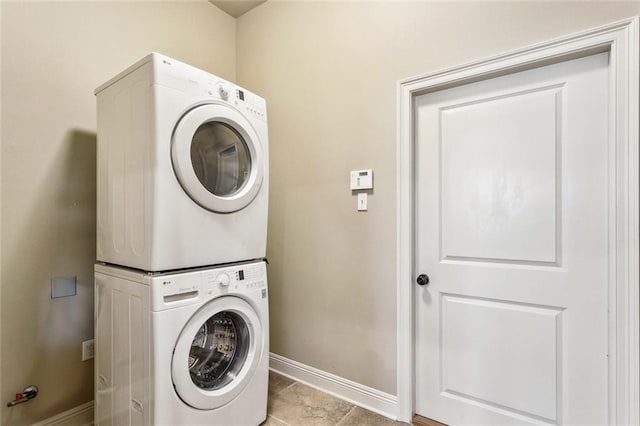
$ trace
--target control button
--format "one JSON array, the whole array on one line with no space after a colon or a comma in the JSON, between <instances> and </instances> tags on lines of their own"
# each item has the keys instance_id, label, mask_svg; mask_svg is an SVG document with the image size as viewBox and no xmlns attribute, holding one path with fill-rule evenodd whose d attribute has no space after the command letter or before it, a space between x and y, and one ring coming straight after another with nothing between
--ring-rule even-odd
<instances>
[{"instance_id":1,"label":"control button","mask_svg":"<svg viewBox=\"0 0 640 426\"><path fill-rule=\"evenodd\" d=\"M225 85L221 83L218 86L218 91L220 95L223 100L228 100L230 92L229 93L229 88Z\"/></svg>"},{"instance_id":2,"label":"control button","mask_svg":"<svg viewBox=\"0 0 640 426\"><path fill-rule=\"evenodd\" d=\"M217 280L219 286L223 288L225 288L229 287L230 281L230 280L229 276L225 273L222 273L218 275Z\"/></svg>"}]
</instances>

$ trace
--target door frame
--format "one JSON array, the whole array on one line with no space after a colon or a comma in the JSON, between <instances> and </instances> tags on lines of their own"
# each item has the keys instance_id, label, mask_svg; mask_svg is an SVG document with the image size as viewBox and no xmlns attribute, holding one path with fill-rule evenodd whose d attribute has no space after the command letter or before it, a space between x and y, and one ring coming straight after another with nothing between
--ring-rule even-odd
<instances>
[{"instance_id":1,"label":"door frame","mask_svg":"<svg viewBox=\"0 0 640 426\"><path fill-rule=\"evenodd\" d=\"M627 19L453 68L399 81L397 93L397 236L396 249L397 321L397 388L398 406L397 419L409 423L415 411L415 372L414 283L415 271L414 152L414 100L416 96L498 76L517 72L596 53L610 52L610 119L613 124L610 130L610 152L616 153L609 158L611 196L609 206L610 264L615 265L609 273L609 306L610 310L609 339L609 420L610 424L640 424L640 295L639 287L640 247L640 233L639 96L640 85L639 68L639 17L635 16Z\"/></svg>"}]
</instances>

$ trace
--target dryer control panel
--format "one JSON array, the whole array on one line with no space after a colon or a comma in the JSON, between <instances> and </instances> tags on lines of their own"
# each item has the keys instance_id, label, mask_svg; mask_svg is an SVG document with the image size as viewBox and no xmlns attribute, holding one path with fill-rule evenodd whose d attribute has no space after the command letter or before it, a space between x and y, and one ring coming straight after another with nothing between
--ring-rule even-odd
<instances>
[{"instance_id":1,"label":"dryer control panel","mask_svg":"<svg viewBox=\"0 0 640 426\"><path fill-rule=\"evenodd\" d=\"M265 122L267 121L266 110L266 101L262 98L245 89L231 83L210 75L207 81L207 95L214 96L217 94L223 100L232 104L243 112L250 116Z\"/></svg>"},{"instance_id":2,"label":"dryer control panel","mask_svg":"<svg viewBox=\"0 0 640 426\"><path fill-rule=\"evenodd\" d=\"M253 116L263 121L266 121L266 103L264 99L236 86L234 103L237 106L249 115Z\"/></svg>"},{"instance_id":3,"label":"dryer control panel","mask_svg":"<svg viewBox=\"0 0 640 426\"><path fill-rule=\"evenodd\" d=\"M242 112L263 122L267 122L266 103L264 99L257 95L228 81L202 70L163 55L153 53L146 59L152 61L154 70L154 82L164 86L170 87L184 92L203 97L203 100L208 99L220 100L232 104Z\"/></svg>"}]
</instances>

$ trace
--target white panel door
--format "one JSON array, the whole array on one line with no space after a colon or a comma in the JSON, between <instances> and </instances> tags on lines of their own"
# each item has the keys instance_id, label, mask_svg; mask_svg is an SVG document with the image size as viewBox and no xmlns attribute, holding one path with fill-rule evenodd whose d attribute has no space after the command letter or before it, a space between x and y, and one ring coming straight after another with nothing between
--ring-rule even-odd
<instances>
[{"instance_id":1,"label":"white panel door","mask_svg":"<svg viewBox=\"0 0 640 426\"><path fill-rule=\"evenodd\" d=\"M609 56L602 53L421 95L415 100L416 180L416 269L430 278L429 285L416 286L416 413L452 425L512 425L523 424L602 425L608 422L608 321L609 239L608 210L611 180L608 168L608 112Z\"/></svg>"}]
</instances>

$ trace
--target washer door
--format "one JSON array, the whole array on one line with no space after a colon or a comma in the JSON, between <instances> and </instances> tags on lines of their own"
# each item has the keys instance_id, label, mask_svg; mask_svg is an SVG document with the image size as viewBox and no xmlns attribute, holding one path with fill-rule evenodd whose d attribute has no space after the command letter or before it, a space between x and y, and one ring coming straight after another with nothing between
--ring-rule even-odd
<instances>
[{"instance_id":1,"label":"washer door","mask_svg":"<svg viewBox=\"0 0 640 426\"><path fill-rule=\"evenodd\" d=\"M253 308L244 300L231 296L225 296L210 302L197 311L184 328L177 341L172 360L172 378L177 395L187 404L194 408L206 410L215 409L226 404L235 398L251 380L262 355L263 345L262 328L258 317Z\"/></svg>"},{"instance_id":2,"label":"washer door","mask_svg":"<svg viewBox=\"0 0 640 426\"><path fill-rule=\"evenodd\" d=\"M265 166L261 143L257 134L247 119L238 111L226 105L214 104L206 104L195 108L186 113L175 128L171 145L173 167L179 182L187 194L202 207L214 212L225 213L233 212L244 208L255 198L262 184Z\"/></svg>"}]
</instances>

